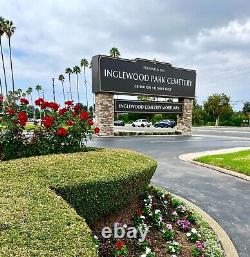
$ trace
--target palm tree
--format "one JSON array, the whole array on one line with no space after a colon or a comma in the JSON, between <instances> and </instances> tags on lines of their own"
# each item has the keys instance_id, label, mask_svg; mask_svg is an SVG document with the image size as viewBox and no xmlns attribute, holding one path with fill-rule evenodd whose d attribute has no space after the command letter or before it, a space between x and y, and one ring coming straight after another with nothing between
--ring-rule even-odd
<instances>
[{"instance_id":1,"label":"palm tree","mask_svg":"<svg viewBox=\"0 0 250 257\"><path fill-rule=\"evenodd\" d=\"M86 98L87 108L88 106L88 97L87 88L86 73L86 67L90 66L89 65L88 60L84 58L84 59L81 60L80 64L81 68L82 66L84 70L84 81L86 93Z\"/></svg>"},{"instance_id":2,"label":"palm tree","mask_svg":"<svg viewBox=\"0 0 250 257\"><path fill-rule=\"evenodd\" d=\"M26 93L30 101L31 105L33 104L32 94L33 90L32 87L28 87L28 90L27 88Z\"/></svg>"},{"instance_id":3,"label":"palm tree","mask_svg":"<svg viewBox=\"0 0 250 257\"><path fill-rule=\"evenodd\" d=\"M1 52L2 64L4 76L5 83L5 87L6 95L8 94L8 89L7 84L6 73L4 59L2 45L2 36L3 36L5 32L5 28L6 24L5 23L5 19L2 17L0 17L0 46Z\"/></svg>"},{"instance_id":4,"label":"palm tree","mask_svg":"<svg viewBox=\"0 0 250 257\"><path fill-rule=\"evenodd\" d=\"M0 93L2 97L3 93L2 86L1 77L0 80L0 91L2 93Z\"/></svg>"},{"instance_id":5,"label":"palm tree","mask_svg":"<svg viewBox=\"0 0 250 257\"><path fill-rule=\"evenodd\" d=\"M120 57L120 53L118 49L119 48L113 47L110 49L110 56L114 58L119 58Z\"/></svg>"},{"instance_id":6,"label":"palm tree","mask_svg":"<svg viewBox=\"0 0 250 257\"><path fill-rule=\"evenodd\" d=\"M68 74L68 78L69 82L70 90L71 102L73 100L72 93L71 79L71 75L73 72L71 68L66 68L65 73Z\"/></svg>"},{"instance_id":7,"label":"palm tree","mask_svg":"<svg viewBox=\"0 0 250 257\"><path fill-rule=\"evenodd\" d=\"M42 86L40 85L36 85L36 87L35 88L38 94L38 95L40 99L40 91L42 91Z\"/></svg>"},{"instance_id":8,"label":"palm tree","mask_svg":"<svg viewBox=\"0 0 250 257\"><path fill-rule=\"evenodd\" d=\"M81 70L79 66L74 66L73 69L73 73L77 74L76 75L76 81L77 91L78 103L80 103L79 88L79 81L78 74L81 73Z\"/></svg>"},{"instance_id":9,"label":"palm tree","mask_svg":"<svg viewBox=\"0 0 250 257\"><path fill-rule=\"evenodd\" d=\"M12 59L11 42L11 38L15 32L16 28L16 27L13 26L13 22L8 20L6 21L5 32L8 38L9 48L9 55L11 68L12 78L12 89L13 93L15 89L14 79L13 68Z\"/></svg>"},{"instance_id":10,"label":"palm tree","mask_svg":"<svg viewBox=\"0 0 250 257\"><path fill-rule=\"evenodd\" d=\"M64 102L64 104L66 100L65 96L64 83L65 78L61 73L58 78L59 81L61 81L63 92Z\"/></svg>"}]
</instances>

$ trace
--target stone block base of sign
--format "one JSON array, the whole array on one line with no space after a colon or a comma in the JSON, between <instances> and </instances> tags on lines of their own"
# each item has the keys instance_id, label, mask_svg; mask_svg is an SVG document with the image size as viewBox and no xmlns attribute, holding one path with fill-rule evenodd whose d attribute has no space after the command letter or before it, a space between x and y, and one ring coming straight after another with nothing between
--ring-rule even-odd
<instances>
[{"instance_id":1,"label":"stone block base of sign","mask_svg":"<svg viewBox=\"0 0 250 257\"><path fill-rule=\"evenodd\" d=\"M100 136L113 136L114 134L114 94L112 93L96 93L95 96L95 117L97 126L99 126L100 130Z\"/></svg>"},{"instance_id":2,"label":"stone block base of sign","mask_svg":"<svg viewBox=\"0 0 250 257\"><path fill-rule=\"evenodd\" d=\"M184 133L186 133L191 132L192 128L192 118L193 100L191 99L185 99L181 98L180 100L179 98L179 102L183 103L183 110L182 108L183 113L179 115L177 115L177 130L181 131Z\"/></svg>"}]
</instances>

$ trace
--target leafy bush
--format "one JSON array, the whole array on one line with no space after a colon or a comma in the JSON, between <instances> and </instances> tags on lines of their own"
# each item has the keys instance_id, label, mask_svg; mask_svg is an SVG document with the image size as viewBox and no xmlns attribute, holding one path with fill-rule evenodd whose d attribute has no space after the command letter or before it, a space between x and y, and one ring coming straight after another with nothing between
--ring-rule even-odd
<instances>
[{"instance_id":1,"label":"leafy bush","mask_svg":"<svg viewBox=\"0 0 250 257\"><path fill-rule=\"evenodd\" d=\"M41 98L37 99L35 103L40 109L40 124L35 131L28 136L23 135L28 119L28 108L29 100L20 97L18 105L16 99L8 98L4 102L2 97L0 103L0 108L3 113L0 121L4 126L0 135L0 160L7 160L38 155L41 155L53 153L66 153L80 151L85 147L84 140L93 129L95 133L99 133L99 128L92 129L93 122L88 112L86 112L80 104L74 105L72 101L65 101L65 107L60 109L58 104L53 102L48 102Z\"/></svg>"},{"instance_id":2,"label":"leafy bush","mask_svg":"<svg viewBox=\"0 0 250 257\"><path fill-rule=\"evenodd\" d=\"M0 253L1 257L32 257L36 256L57 257L73 257L77 256L96 257L95 247L91 236L91 232L87 224L91 224L96 220L111 212L118 211L139 195L148 185L156 167L156 162L146 156L129 151L121 150L100 149L86 152L81 152L70 154L61 154L46 156L33 157L1 162L0 167Z\"/></svg>"}]
</instances>

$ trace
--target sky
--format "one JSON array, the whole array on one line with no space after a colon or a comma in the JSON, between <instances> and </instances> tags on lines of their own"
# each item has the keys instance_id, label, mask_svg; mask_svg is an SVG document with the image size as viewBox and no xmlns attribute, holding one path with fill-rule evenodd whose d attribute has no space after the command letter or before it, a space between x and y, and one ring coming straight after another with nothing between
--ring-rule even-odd
<instances>
[{"instance_id":1,"label":"sky","mask_svg":"<svg viewBox=\"0 0 250 257\"><path fill-rule=\"evenodd\" d=\"M30 86L35 87L38 83L44 87L45 97L52 100L52 78L56 78L56 97L59 102L63 101L61 85L57 78L68 67L79 65L81 59L86 58L90 61L95 54L109 54L109 50L113 47L117 47L120 51L123 58L141 58L168 62L177 67L197 70L197 84L196 97L200 104L210 95L216 93L225 93L230 96L235 110L240 110L244 101L250 101L250 0L174 0L102 0L7 0L0 0L0 16L13 21L16 27L16 31L12 39L14 72L16 87L25 90ZM11 76L9 71L8 48L7 38L3 38L4 55L8 73L8 83L11 87ZM87 73L89 102L92 102L91 83L91 70L87 69ZM80 75L80 83L81 101L86 101L83 75ZM65 82L66 92L69 92L67 80ZM74 86L73 94L76 100L76 91ZM2 70L0 68L0 76L3 80Z\"/></svg>"}]
</instances>

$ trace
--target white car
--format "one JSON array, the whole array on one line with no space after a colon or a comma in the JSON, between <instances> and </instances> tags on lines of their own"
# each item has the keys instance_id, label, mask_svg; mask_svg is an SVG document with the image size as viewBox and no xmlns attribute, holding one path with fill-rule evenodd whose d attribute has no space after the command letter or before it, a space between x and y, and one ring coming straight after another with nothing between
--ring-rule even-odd
<instances>
[{"instance_id":1,"label":"white car","mask_svg":"<svg viewBox=\"0 0 250 257\"><path fill-rule=\"evenodd\" d=\"M149 122L145 119L139 119L135 121L132 123L133 128L134 127L149 127L153 124L150 122Z\"/></svg>"}]
</instances>

